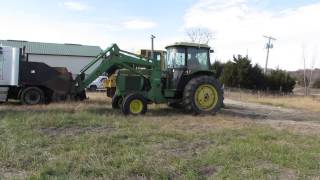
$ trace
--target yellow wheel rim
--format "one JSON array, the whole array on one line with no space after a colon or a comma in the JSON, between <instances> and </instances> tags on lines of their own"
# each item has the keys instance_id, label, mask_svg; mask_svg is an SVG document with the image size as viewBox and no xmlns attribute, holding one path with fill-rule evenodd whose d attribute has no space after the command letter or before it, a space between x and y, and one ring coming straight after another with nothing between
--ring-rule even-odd
<instances>
[{"instance_id":1,"label":"yellow wheel rim","mask_svg":"<svg viewBox=\"0 0 320 180\"><path fill-rule=\"evenodd\" d=\"M130 112L133 114L138 114L142 112L143 108L143 103L142 101L138 99L135 99L130 102L130 107L129 105L130 109Z\"/></svg>"},{"instance_id":2,"label":"yellow wheel rim","mask_svg":"<svg viewBox=\"0 0 320 180\"><path fill-rule=\"evenodd\" d=\"M205 84L198 87L195 93L195 103L197 107L201 110L205 111L209 111L211 110L217 105L218 101L218 93L216 89L213 85L207 84Z\"/></svg>"}]
</instances>

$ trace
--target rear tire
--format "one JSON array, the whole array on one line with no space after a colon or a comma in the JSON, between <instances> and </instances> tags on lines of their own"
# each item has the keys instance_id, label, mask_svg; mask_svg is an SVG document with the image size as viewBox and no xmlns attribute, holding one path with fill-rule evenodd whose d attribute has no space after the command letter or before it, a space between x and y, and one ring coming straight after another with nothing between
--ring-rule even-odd
<instances>
[{"instance_id":1,"label":"rear tire","mask_svg":"<svg viewBox=\"0 0 320 180\"><path fill-rule=\"evenodd\" d=\"M183 103L185 107L188 112L192 112L195 114L214 114L220 110L223 104L223 92L220 84L214 77L208 76L201 76L193 79L189 81L189 82L185 87L183 97Z\"/></svg>"},{"instance_id":2,"label":"rear tire","mask_svg":"<svg viewBox=\"0 0 320 180\"><path fill-rule=\"evenodd\" d=\"M45 102L45 96L44 91L37 87L29 87L24 89L23 88L21 95L20 100L21 98L21 103L25 105L33 105L44 104Z\"/></svg>"},{"instance_id":3,"label":"rear tire","mask_svg":"<svg viewBox=\"0 0 320 180\"><path fill-rule=\"evenodd\" d=\"M145 99L142 95L138 94L131 94L127 96L126 96L123 101L122 106L122 111L124 115L130 115L128 114L134 115L145 114L147 111L147 103Z\"/></svg>"}]
</instances>

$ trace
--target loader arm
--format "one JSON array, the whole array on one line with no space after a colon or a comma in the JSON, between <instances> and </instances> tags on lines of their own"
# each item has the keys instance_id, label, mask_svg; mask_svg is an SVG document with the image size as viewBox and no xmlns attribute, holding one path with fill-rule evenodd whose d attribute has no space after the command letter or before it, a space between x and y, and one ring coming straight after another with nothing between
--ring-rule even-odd
<instances>
[{"instance_id":1,"label":"loader arm","mask_svg":"<svg viewBox=\"0 0 320 180\"><path fill-rule=\"evenodd\" d=\"M104 73L107 73L107 75L112 75L116 70L121 69L126 69L138 75L145 76L137 70L143 68L149 69L158 67L156 60L147 59L143 57L126 51L120 50L116 44L112 44L112 45L101 53L91 62L87 65L80 71L80 75L77 76L75 80L76 82L76 92L80 92L84 90L87 86ZM89 74L89 70L91 71L93 69Z\"/></svg>"}]
</instances>

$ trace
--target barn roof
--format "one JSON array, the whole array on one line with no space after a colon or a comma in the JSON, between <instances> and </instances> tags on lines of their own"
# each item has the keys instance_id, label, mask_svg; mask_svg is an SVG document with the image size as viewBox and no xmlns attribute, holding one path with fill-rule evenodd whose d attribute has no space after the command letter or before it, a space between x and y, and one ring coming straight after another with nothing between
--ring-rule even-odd
<instances>
[{"instance_id":1,"label":"barn roof","mask_svg":"<svg viewBox=\"0 0 320 180\"><path fill-rule=\"evenodd\" d=\"M76 44L62 44L50 43L34 42L15 40L0 40L0 45L21 48L26 47L26 53L31 54L51 55L70 56L76 56L93 57L98 55L102 50L100 47L96 46L91 46Z\"/></svg>"}]
</instances>

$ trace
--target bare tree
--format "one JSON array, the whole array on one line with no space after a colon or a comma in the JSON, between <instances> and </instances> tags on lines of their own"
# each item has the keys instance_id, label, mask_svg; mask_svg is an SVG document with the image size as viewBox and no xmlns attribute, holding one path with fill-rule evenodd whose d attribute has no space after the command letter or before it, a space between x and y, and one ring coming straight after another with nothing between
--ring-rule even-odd
<instances>
[{"instance_id":1,"label":"bare tree","mask_svg":"<svg viewBox=\"0 0 320 180\"><path fill-rule=\"evenodd\" d=\"M313 77L313 73L315 69L316 60L317 58L317 53L318 53L315 48L314 53L312 59L310 73L310 80L308 88L309 93L310 91L310 89L312 85Z\"/></svg>"},{"instance_id":2,"label":"bare tree","mask_svg":"<svg viewBox=\"0 0 320 180\"><path fill-rule=\"evenodd\" d=\"M213 32L206 28L196 27L198 28L190 28L186 30L186 33L187 35L193 43L209 44L209 43L213 38Z\"/></svg>"},{"instance_id":3,"label":"bare tree","mask_svg":"<svg viewBox=\"0 0 320 180\"><path fill-rule=\"evenodd\" d=\"M312 85L313 77L313 73L315 69L315 67L317 56L317 52L315 48L314 52L310 66L310 69L307 69L306 67L307 59L310 59L306 57L305 46L303 46L303 56L304 72L304 82L305 96L311 95L310 94L310 90ZM310 70L310 73L308 78L307 76L307 72L308 74Z\"/></svg>"}]
</instances>

